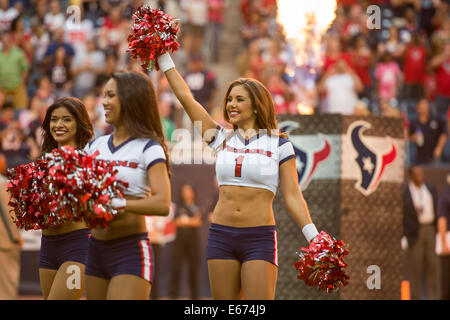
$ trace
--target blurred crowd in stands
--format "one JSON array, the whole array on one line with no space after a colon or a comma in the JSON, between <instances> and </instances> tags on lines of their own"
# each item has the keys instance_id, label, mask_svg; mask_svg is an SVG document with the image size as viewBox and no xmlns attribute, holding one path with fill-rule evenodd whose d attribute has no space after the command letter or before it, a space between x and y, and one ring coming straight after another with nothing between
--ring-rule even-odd
<instances>
[{"instance_id":1,"label":"blurred crowd in stands","mask_svg":"<svg viewBox=\"0 0 450 320\"><path fill-rule=\"evenodd\" d=\"M239 0L241 26L240 30L241 48L237 57L231 57L240 77L256 78L265 84L273 96L277 113L333 113L398 117L403 119L408 148L407 162L412 163L443 165L450 162L450 144L447 140L450 96L450 25L448 0L337 0L336 18L323 39L323 60L314 78L296 82L290 73L288 63L290 48L276 19L276 0ZM109 133L112 129L105 123L101 103L103 86L113 72L120 70L142 71L139 62L132 60L126 50L132 15L141 4L148 3L181 20L181 30L179 36L181 47L172 57L199 102L221 123L221 105L215 101L220 75L213 72L211 67L223 62L221 42L229 0L61 0L0 0L0 32L1 36L0 63L0 152L6 156L9 168L28 162L38 156L41 138L40 124L47 107L56 99L69 95L78 97L85 103L94 123L96 136ZM174 130L190 125L161 73L153 70L150 74L158 92L160 110L166 137L170 141ZM369 28L367 8L375 4L380 10L380 28Z\"/></svg>"},{"instance_id":2,"label":"blurred crowd in stands","mask_svg":"<svg viewBox=\"0 0 450 320\"><path fill-rule=\"evenodd\" d=\"M323 38L323 51L322 64L316 68L316 77L301 77L293 78L289 71L289 61L292 48L283 36L283 29L277 24L275 0L242 0L240 6L243 18L241 32L244 49L237 62L240 76L257 78L267 86L273 96L277 113L339 113L348 115L397 117L403 119L405 140L407 139L407 165L415 164L442 165L450 162L450 144L447 140L450 98L450 25L448 0L337 0L336 18ZM377 18L380 24L372 27Z\"/></svg>"}]
</instances>

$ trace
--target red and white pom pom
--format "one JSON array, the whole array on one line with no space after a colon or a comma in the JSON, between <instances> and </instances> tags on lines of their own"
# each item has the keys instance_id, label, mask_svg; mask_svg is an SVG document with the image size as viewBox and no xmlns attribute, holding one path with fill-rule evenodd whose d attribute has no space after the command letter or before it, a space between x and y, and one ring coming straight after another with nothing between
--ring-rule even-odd
<instances>
[{"instance_id":1,"label":"red and white pom pom","mask_svg":"<svg viewBox=\"0 0 450 320\"><path fill-rule=\"evenodd\" d=\"M303 280L309 286L317 286L319 290L330 293L348 284L349 278L345 273L345 269L348 265L344 262L344 258L349 252L344 247L344 242L341 240L337 240L322 230L311 242L308 248L302 246L299 261L294 264L295 268L299 271L298 279Z\"/></svg>"},{"instance_id":2,"label":"red and white pom pom","mask_svg":"<svg viewBox=\"0 0 450 320\"><path fill-rule=\"evenodd\" d=\"M58 195L51 191L51 184L48 173L48 169L46 161L42 160L8 169L6 175L8 179L7 190L10 195L9 205L13 208L14 214L14 222L19 228L27 230L45 229L56 226L64 222L64 217L58 214L56 209L58 205Z\"/></svg>"},{"instance_id":3,"label":"red and white pom pom","mask_svg":"<svg viewBox=\"0 0 450 320\"><path fill-rule=\"evenodd\" d=\"M134 23L132 26L132 32L128 36L128 51L134 59L140 59L144 69L151 70L155 68L159 71L159 68L156 57L167 52L174 52L178 50L179 44L177 41L177 33L180 29L179 25L177 20L157 9L153 9L148 5L142 5L133 15Z\"/></svg>"},{"instance_id":4,"label":"red and white pom pom","mask_svg":"<svg viewBox=\"0 0 450 320\"><path fill-rule=\"evenodd\" d=\"M7 187L11 196L10 205L14 209L16 226L26 229L45 229L59 225L65 222L85 220L89 228L104 227L113 219L119 211L111 205L111 199L117 197L123 197L122 187L127 187L127 183L122 182L115 177L117 172L111 163L96 159L96 155L90 156L84 152L68 146L53 150L38 161L9 170L7 176L9 180Z\"/></svg>"},{"instance_id":5,"label":"red and white pom pom","mask_svg":"<svg viewBox=\"0 0 450 320\"><path fill-rule=\"evenodd\" d=\"M83 151L64 146L62 148L53 150L52 153L45 155L48 162L50 176L53 182L53 187L59 192L60 198L60 210L66 211L66 219L74 221L84 219L89 228L104 227L117 215L118 210L112 206L111 199L124 196L121 187L127 187L128 184L119 180L115 176L118 172L114 167L112 163L107 161L96 159L97 154L92 155L88 155ZM70 216L67 216L67 209L69 206L72 210Z\"/></svg>"}]
</instances>

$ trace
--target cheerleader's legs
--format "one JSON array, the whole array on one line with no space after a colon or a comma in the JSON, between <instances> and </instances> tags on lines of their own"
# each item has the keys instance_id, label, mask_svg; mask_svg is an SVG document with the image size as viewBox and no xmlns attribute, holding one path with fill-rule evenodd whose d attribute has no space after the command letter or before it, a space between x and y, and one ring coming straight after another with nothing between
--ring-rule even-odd
<instances>
[{"instance_id":1,"label":"cheerleader's legs","mask_svg":"<svg viewBox=\"0 0 450 320\"><path fill-rule=\"evenodd\" d=\"M86 275L86 298L89 300L104 300L106 299L109 282L109 281L110 280L90 275Z\"/></svg>"},{"instance_id":2,"label":"cheerleader's legs","mask_svg":"<svg viewBox=\"0 0 450 320\"><path fill-rule=\"evenodd\" d=\"M148 281L138 276L127 274L123 274L112 277L110 280L94 276L86 275L86 293L88 301L89 300L148 300L151 289L151 283Z\"/></svg>"},{"instance_id":3,"label":"cheerleader's legs","mask_svg":"<svg viewBox=\"0 0 450 320\"><path fill-rule=\"evenodd\" d=\"M151 287L151 283L144 279L135 275L124 274L113 277L110 281L108 288L106 300L148 300L150 295Z\"/></svg>"},{"instance_id":4,"label":"cheerleader's legs","mask_svg":"<svg viewBox=\"0 0 450 320\"><path fill-rule=\"evenodd\" d=\"M241 264L238 260L228 259L210 259L208 262L208 269L210 284L212 295L215 300L235 300L241 298Z\"/></svg>"},{"instance_id":5,"label":"cheerleader's legs","mask_svg":"<svg viewBox=\"0 0 450 320\"><path fill-rule=\"evenodd\" d=\"M251 260L243 263L241 270L241 282L243 299L248 300L273 300L275 295L278 267L270 262L262 260Z\"/></svg>"},{"instance_id":6,"label":"cheerleader's legs","mask_svg":"<svg viewBox=\"0 0 450 320\"><path fill-rule=\"evenodd\" d=\"M58 270L40 268L39 271L40 282L43 296L45 300L79 300L83 295L85 288L85 275L84 277L85 268L84 264L72 261L67 261L62 264Z\"/></svg>"}]
</instances>

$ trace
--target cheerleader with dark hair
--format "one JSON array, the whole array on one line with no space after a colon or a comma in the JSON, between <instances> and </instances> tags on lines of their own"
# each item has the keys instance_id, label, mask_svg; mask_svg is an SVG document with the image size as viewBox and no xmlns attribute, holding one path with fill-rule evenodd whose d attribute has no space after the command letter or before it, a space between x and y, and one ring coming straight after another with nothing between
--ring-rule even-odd
<instances>
[{"instance_id":1,"label":"cheerleader with dark hair","mask_svg":"<svg viewBox=\"0 0 450 320\"><path fill-rule=\"evenodd\" d=\"M39 264L39 273L41 288L44 299L52 299L63 300L80 299L84 291L84 274L87 255L89 231L84 221L69 222L50 228L42 230ZM93 127L87 111L84 105L79 99L72 97L67 97L58 100L48 107L42 126L43 134L42 154L50 152L54 149L65 145L80 149L84 148L93 135ZM69 280L70 276L75 276L74 282ZM68 286L68 282L73 283Z\"/></svg>"},{"instance_id":2,"label":"cheerleader with dark hair","mask_svg":"<svg viewBox=\"0 0 450 320\"><path fill-rule=\"evenodd\" d=\"M141 73L131 72L114 73L105 86L103 100L106 122L115 128L112 134L100 137L90 142L85 149L90 154L98 152L97 159L112 161L118 172L115 177L130 184L124 191L125 198L112 198L112 205L121 211L105 228L92 229L86 268L86 291L88 299L148 299L150 294L154 268L153 254L145 221L145 215L154 215L165 216L169 212L171 198L168 165L168 155L164 140L154 89L150 79Z\"/></svg>"}]
</instances>

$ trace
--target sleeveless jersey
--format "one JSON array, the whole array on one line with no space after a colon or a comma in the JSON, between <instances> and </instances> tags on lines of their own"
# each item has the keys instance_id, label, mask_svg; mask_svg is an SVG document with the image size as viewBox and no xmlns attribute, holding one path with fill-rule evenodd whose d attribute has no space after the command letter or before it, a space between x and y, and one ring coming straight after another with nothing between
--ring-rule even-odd
<instances>
[{"instance_id":1,"label":"sleeveless jersey","mask_svg":"<svg viewBox=\"0 0 450 320\"><path fill-rule=\"evenodd\" d=\"M123 190L125 195L129 195L137 197L147 197L150 191L147 172L154 164L161 162L166 162L166 157L163 149L159 142L146 138L132 138L124 142L117 146L113 146L113 134L99 137L93 140L86 145L84 149L90 156L97 151L99 152L97 159L106 160L114 163L115 168L118 169L117 178L129 184L127 189Z\"/></svg>"},{"instance_id":2,"label":"sleeveless jersey","mask_svg":"<svg viewBox=\"0 0 450 320\"><path fill-rule=\"evenodd\" d=\"M279 183L279 168L281 164L290 159L295 158L295 153L291 142L287 139L274 135L270 135L266 133L254 135L249 139L245 139L238 131L226 130L218 125L212 141L208 144L215 152L217 156L216 165L216 174L219 185L231 185L252 187L266 189L275 194Z\"/></svg>"}]
</instances>

